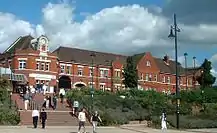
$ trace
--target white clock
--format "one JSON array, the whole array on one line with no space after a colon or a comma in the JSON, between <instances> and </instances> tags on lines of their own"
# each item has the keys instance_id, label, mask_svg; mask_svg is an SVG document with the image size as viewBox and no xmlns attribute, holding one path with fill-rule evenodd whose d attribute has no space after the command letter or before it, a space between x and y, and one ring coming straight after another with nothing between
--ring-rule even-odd
<instances>
[{"instance_id":1,"label":"white clock","mask_svg":"<svg viewBox=\"0 0 217 133\"><path fill-rule=\"evenodd\" d=\"M40 38L42 39L40 40L41 44L46 44L47 42L48 41L44 38Z\"/></svg>"}]
</instances>

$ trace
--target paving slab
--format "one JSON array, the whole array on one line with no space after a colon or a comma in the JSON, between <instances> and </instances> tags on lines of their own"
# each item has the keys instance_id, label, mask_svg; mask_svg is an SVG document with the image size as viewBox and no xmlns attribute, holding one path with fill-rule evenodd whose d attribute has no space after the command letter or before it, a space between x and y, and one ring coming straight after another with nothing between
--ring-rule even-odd
<instances>
[{"instance_id":1,"label":"paving slab","mask_svg":"<svg viewBox=\"0 0 217 133\"><path fill-rule=\"evenodd\" d=\"M0 126L0 133L77 133L77 127L71 126L73 127L65 126L61 126L53 127L55 126L50 126L45 129L41 129L40 127L36 129L33 129L32 126ZM97 133L162 133L162 131L157 129L145 128L141 128L139 129L134 127L134 128L126 128L120 127L122 128L116 127L99 127ZM167 130L166 133L193 133L197 132L200 133L217 133L216 129L204 129L202 130L191 130L183 131L171 130ZM91 127L87 127L86 130L88 133L92 133L92 129Z\"/></svg>"}]
</instances>

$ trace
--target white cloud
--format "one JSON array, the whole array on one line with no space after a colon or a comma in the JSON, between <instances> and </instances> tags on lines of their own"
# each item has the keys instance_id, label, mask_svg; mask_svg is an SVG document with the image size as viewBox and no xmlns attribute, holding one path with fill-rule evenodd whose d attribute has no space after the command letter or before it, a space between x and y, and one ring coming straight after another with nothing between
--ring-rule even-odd
<instances>
[{"instance_id":1,"label":"white cloud","mask_svg":"<svg viewBox=\"0 0 217 133\"><path fill-rule=\"evenodd\" d=\"M31 34L35 36L38 36L45 33L50 39L50 45L51 49L55 49L60 45L96 50L111 52L124 53L132 54L138 52L151 51L154 55L158 55L162 56L166 53L170 53L174 48L173 41L169 40L167 37L172 18L168 18L165 16L161 15L162 9L153 5L152 10L139 5L119 6L104 9L97 13L88 15L83 22L77 22L74 20L75 16L74 12L75 8L74 6L66 1L61 1L57 4L48 3L46 7L42 9L43 16L42 17L42 23L35 26L29 22L21 20L13 15L6 13L0 13L0 46L1 52L18 37L22 35ZM217 39L215 36L217 33L217 24L212 24L187 25L179 22L179 28L181 29L181 33L179 33L179 53L184 53L183 49L194 45L191 44L201 44L193 49L203 49L216 43ZM179 55L179 61L183 64L184 58ZM188 65L193 64L189 58ZM199 65L198 61L195 63Z\"/></svg>"}]
</instances>

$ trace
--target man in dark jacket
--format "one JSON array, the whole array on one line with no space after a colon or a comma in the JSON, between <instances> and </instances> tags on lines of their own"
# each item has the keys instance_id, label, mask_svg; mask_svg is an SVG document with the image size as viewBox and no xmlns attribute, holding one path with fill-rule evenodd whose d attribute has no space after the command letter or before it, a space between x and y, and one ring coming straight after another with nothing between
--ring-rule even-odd
<instances>
[{"instance_id":1,"label":"man in dark jacket","mask_svg":"<svg viewBox=\"0 0 217 133\"><path fill-rule=\"evenodd\" d=\"M45 127L45 126L47 119L47 111L46 113L44 109L42 109L42 112L40 114L40 118L43 130Z\"/></svg>"}]
</instances>

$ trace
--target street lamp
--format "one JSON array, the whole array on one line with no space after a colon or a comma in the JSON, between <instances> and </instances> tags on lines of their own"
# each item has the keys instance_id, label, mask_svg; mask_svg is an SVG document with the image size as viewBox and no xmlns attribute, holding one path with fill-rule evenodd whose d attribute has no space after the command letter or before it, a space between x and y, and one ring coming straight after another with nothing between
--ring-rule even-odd
<instances>
[{"instance_id":1,"label":"street lamp","mask_svg":"<svg viewBox=\"0 0 217 133\"><path fill-rule=\"evenodd\" d=\"M195 88L196 85L196 79L195 74L196 70L195 72L196 61L196 57L194 55L193 59L193 63L194 75L194 90L196 87Z\"/></svg>"},{"instance_id":2,"label":"street lamp","mask_svg":"<svg viewBox=\"0 0 217 133\"><path fill-rule=\"evenodd\" d=\"M187 58L188 54L186 53L184 53L185 61L185 71L186 85L186 90L188 89L188 85L187 87L188 83L187 70Z\"/></svg>"},{"instance_id":3,"label":"street lamp","mask_svg":"<svg viewBox=\"0 0 217 133\"><path fill-rule=\"evenodd\" d=\"M202 68L201 72L202 80L202 86L201 90L202 96L202 105L204 102L204 70ZM204 110L204 105L203 108Z\"/></svg>"},{"instance_id":4,"label":"street lamp","mask_svg":"<svg viewBox=\"0 0 217 133\"><path fill-rule=\"evenodd\" d=\"M177 46L177 32L180 32L180 30L177 26L176 18L176 14L174 14L174 25L171 26L170 33L168 37L170 38L174 38L175 42L174 40L175 46L175 58L176 66L175 64L176 79L176 95L177 103L176 101L177 105L176 108L176 112L177 122L176 120L177 124L177 129L179 129L179 114L180 100L179 101L180 97L179 99L180 95L179 92L180 92L178 84L178 76L179 78L178 71L178 61ZM174 32L175 34L172 33Z\"/></svg>"},{"instance_id":5,"label":"street lamp","mask_svg":"<svg viewBox=\"0 0 217 133\"><path fill-rule=\"evenodd\" d=\"M96 54L95 53L91 53L90 56L91 56L91 60L92 72L91 86L91 90L90 91L92 100L91 111L93 111L93 103L94 105L93 101L94 89L93 85L94 79L94 59L96 56Z\"/></svg>"},{"instance_id":6,"label":"street lamp","mask_svg":"<svg viewBox=\"0 0 217 133\"><path fill-rule=\"evenodd\" d=\"M110 80L111 86L110 84L111 88L111 92L113 92L113 72L112 61L108 60L104 61L106 62L106 64L110 66L110 78L111 82ZM108 75L107 77L107 89L108 87Z\"/></svg>"},{"instance_id":7,"label":"street lamp","mask_svg":"<svg viewBox=\"0 0 217 133\"><path fill-rule=\"evenodd\" d=\"M75 65L74 67L75 60L71 60L72 64L72 77L73 75L72 79L73 85L74 85L75 81L74 83L75 79L74 81L75 77L75 74L74 69ZM73 87L74 87L74 86L73 86Z\"/></svg>"}]
</instances>

